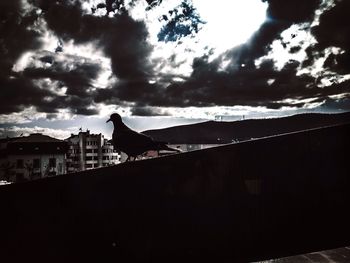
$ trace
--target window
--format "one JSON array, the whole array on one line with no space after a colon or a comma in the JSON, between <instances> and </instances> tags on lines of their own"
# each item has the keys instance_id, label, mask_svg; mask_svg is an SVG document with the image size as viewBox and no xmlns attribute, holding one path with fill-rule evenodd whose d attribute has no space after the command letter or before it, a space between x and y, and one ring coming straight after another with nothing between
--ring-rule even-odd
<instances>
[{"instance_id":1,"label":"window","mask_svg":"<svg viewBox=\"0 0 350 263\"><path fill-rule=\"evenodd\" d=\"M55 176L56 174L56 172L54 171L50 171L48 174L48 176Z\"/></svg>"},{"instance_id":2,"label":"window","mask_svg":"<svg viewBox=\"0 0 350 263\"><path fill-rule=\"evenodd\" d=\"M58 173L61 174L63 173L63 167L62 163L59 163L58 168Z\"/></svg>"},{"instance_id":3,"label":"window","mask_svg":"<svg viewBox=\"0 0 350 263\"><path fill-rule=\"evenodd\" d=\"M41 165L40 160L41 159L33 159L33 168L36 169L40 168Z\"/></svg>"},{"instance_id":4,"label":"window","mask_svg":"<svg viewBox=\"0 0 350 263\"><path fill-rule=\"evenodd\" d=\"M34 173L31 175L35 178L41 178L41 173L39 172L35 173Z\"/></svg>"},{"instance_id":5,"label":"window","mask_svg":"<svg viewBox=\"0 0 350 263\"><path fill-rule=\"evenodd\" d=\"M24 163L23 159L17 159L16 168L23 168L24 167Z\"/></svg>"},{"instance_id":6,"label":"window","mask_svg":"<svg viewBox=\"0 0 350 263\"><path fill-rule=\"evenodd\" d=\"M50 158L49 161L49 167L51 168L55 168L56 166L56 158Z\"/></svg>"}]
</instances>

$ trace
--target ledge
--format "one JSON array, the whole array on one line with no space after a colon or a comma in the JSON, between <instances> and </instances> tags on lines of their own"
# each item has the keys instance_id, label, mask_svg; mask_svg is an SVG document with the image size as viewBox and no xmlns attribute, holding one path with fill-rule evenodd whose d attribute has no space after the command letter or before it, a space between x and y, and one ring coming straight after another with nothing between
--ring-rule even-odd
<instances>
[{"instance_id":1,"label":"ledge","mask_svg":"<svg viewBox=\"0 0 350 263\"><path fill-rule=\"evenodd\" d=\"M350 244L350 231L348 210L350 198L349 162L348 155L350 144L350 125L346 124L270 137L212 148L133 162L19 184L0 186L1 225L0 246L2 258L6 261L32 260L52 262L93 260L103 262L208 262L228 262L260 260L281 257L343 246Z\"/></svg>"}]
</instances>

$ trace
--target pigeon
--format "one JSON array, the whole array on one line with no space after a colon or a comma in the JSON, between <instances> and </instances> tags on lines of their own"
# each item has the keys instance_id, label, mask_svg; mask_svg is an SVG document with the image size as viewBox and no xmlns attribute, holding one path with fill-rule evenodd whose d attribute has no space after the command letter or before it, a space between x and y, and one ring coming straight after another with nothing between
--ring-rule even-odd
<instances>
[{"instance_id":1,"label":"pigeon","mask_svg":"<svg viewBox=\"0 0 350 263\"><path fill-rule=\"evenodd\" d=\"M182 152L178 149L175 149L168 146L165 142L155 141L150 137L144 134L136 132L128 127L124 124L120 115L114 112L110 117L111 118L105 122L107 123L112 121L114 126L114 130L112 136L112 143L115 149L123 152L129 156L125 161L129 161L132 156L134 161L138 156L148 151L153 150L157 151L164 150L174 152Z\"/></svg>"}]
</instances>

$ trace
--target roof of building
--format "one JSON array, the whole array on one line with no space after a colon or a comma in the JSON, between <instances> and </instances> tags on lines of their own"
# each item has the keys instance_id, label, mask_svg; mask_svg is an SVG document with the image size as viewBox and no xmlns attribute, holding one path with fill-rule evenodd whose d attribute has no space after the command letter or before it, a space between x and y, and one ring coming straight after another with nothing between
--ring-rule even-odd
<instances>
[{"instance_id":1,"label":"roof of building","mask_svg":"<svg viewBox=\"0 0 350 263\"><path fill-rule=\"evenodd\" d=\"M102 136L103 137L105 136L101 133L97 134L91 134L89 130L85 131L87 132L80 131L78 134L74 134L72 133L70 137L66 138L65 141L75 138L77 138L81 135L86 136L88 138L95 137L97 138Z\"/></svg>"},{"instance_id":2,"label":"roof of building","mask_svg":"<svg viewBox=\"0 0 350 263\"><path fill-rule=\"evenodd\" d=\"M6 138L0 138L0 143L7 143L18 139L19 138L21 137L8 137Z\"/></svg>"},{"instance_id":3,"label":"roof of building","mask_svg":"<svg viewBox=\"0 0 350 263\"><path fill-rule=\"evenodd\" d=\"M55 138L49 137L51 136L44 135L40 133L35 133L33 134L28 135L30 136L20 137L16 138L18 139L11 141L17 143L19 142L21 143L30 142L61 142L63 141Z\"/></svg>"},{"instance_id":4,"label":"roof of building","mask_svg":"<svg viewBox=\"0 0 350 263\"><path fill-rule=\"evenodd\" d=\"M23 137L19 137L15 140L10 141L7 145L7 149L3 151L6 154L24 155L31 154L63 154L67 152L68 148L67 142L57 139L51 137L40 133L35 133L28 136Z\"/></svg>"}]
</instances>

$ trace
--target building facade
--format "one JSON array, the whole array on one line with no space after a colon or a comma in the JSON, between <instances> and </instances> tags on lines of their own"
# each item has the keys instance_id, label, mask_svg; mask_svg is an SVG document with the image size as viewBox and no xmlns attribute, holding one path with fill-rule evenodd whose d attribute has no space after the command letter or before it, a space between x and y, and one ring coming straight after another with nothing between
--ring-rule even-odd
<instances>
[{"instance_id":1,"label":"building facade","mask_svg":"<svg viewBox=\"0 0 350 263\"><path fill-rule=\"evenodd\" d=\"M69 173L102 167L113 165L120 163L120 154L115 151L112 144L101 134L91 134L88 130L85 132L80 132L76 135L72 134L70 137L65 140L68 143L69 147L67 155L67 172Z\"/></svg>"},{"instance_id":2,"label":"building facade","mask_svg":"<svg viewBox=\"0 0 350 263\"><path fill-rule=\"evenodd\" d=\"M66 142L38 133L36 133L28 136L8 139L2 139L0 145L1 154L0 163L0 178L10 182L19 182L64 174L66 173L66 163L65 156L69 147Z\"/></svg>"}]
</instances>

